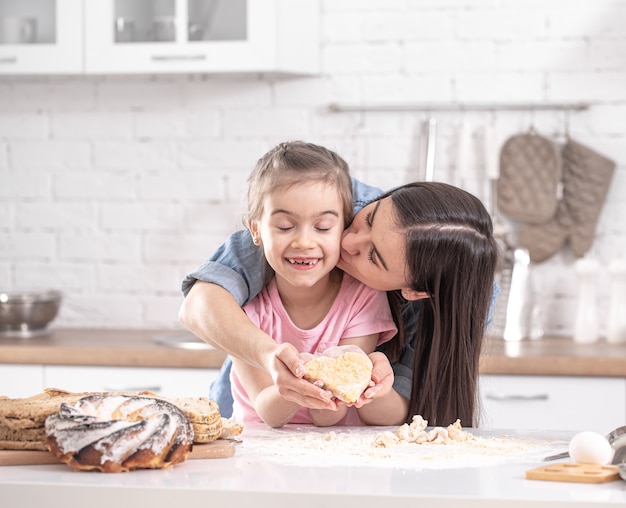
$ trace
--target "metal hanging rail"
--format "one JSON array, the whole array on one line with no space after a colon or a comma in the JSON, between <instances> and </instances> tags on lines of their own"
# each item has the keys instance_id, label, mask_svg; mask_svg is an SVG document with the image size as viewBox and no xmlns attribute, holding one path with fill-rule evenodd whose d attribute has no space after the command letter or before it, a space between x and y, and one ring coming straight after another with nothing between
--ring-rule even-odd
<instances>
[{"instance_id":1,"label":"metal hanging rail","mask_svg":"<svg viewBox=\"0 0 626 508\"><path fill-rule=\"evenodd\" d=\"M569 103L552 103L546 102L544 103L408 103L386 104L348 104L332 103L328 106L329 112L397 112L420 111L424 112L443 111L527 111L547 110L582 111L589 109L590 104L585 102Z\"/></svg>"}]
</instances>

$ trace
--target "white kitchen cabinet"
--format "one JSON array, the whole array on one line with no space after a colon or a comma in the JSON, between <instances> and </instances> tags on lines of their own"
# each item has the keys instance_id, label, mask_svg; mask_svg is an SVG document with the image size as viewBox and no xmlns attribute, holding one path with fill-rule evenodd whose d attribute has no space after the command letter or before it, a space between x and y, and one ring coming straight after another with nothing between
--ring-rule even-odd
<instances>
[{"instance_id":1,"label":"white kitchen cabinet","mask_svg":"<svg viewBox=\"0 0 626 508\"><path fill-rule=\"evenodd\" d=\"M481 375L480 382L482 417L482 427L505 429L520 429L565 430L580 431L589 430L605 434L612 429L626 423L626 378L612 378L549 376L491 375Z\"/></svg>"},{"instance_id":2,"label":"white kitchen cabinet","mask_svg":"<svg viewBox=\"0 0 626 508\"><path fill-rule=\"evenodd\" d=\"M79 392L84 391L137 391L148 390L160 395L173 397L178 396L208 396L210 383L216 378L219 371L214 369L124 367L74 366L57 366L45 365L44 370L44 386Z\"/></svg>"},{"instance_id":3,"label":"white kitchen cabinet","mask_svg":"<svg viewBox=\"0 0 626 508\"><path fill-rule=\"evenodd\" d=\"M99 74L182 73L307 75L319 73L320 60L319 34L320 6L317 0L0 0L0 74Z\"/></svg>"},{"instance_id":4,"label":"white kitchen cabinet","mask_svg":"<svg viewBox=\"0 0 626 508\"><path fill-rule=\"evenodd\" d=\"M284 73L307 74L317 73L319 68L319 4L315 0L101 0L85 3L85 64L87 73L165 73L188 72L211 73Z\"/></svg>"},{"instance_id":5,"label":"white kitchen cabinet","mask_svg":"<svg viewBox=\"0 0 626 508\"><path fill-rule=\"evenodd\" d=\"M75 392L90 391L137 391L148 390L164 396L208 396L210 383L218 376L219 369L178 368L124 367L74 366L26 365L0 364L0 395L16 398L31 396L41 392L45 388L57 388Z\"/></svg>"},{"instance_id":6,"label":"white kitchen cabinet","mask_svg":"<svg viewBox=\"0 0 626 508\"><path fill-rule=\"evenodd\" d=\"M83 69L83 0L0 0L0 74L46 74L81 73Z\"/></svg>"},{"instance_id":7,"label":"white kitchen cabinet","mask_svg":"<svg viewBox=\"0 0 626 508\"><path fill-rule=\"evenodd\" d=\"M43 366L39 365L26 365L0 364L0 396L6 396L12 398L21 398L30 396L39 393L44 386L44 379Z\"/></svg>"}]
</instances>

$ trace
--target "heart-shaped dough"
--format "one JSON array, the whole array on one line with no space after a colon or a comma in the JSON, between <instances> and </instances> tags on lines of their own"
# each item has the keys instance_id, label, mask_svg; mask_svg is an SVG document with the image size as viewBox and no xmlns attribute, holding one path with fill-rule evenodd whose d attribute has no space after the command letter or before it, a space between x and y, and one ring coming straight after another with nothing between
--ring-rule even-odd
<instances>
[{"instance_id":1,"label":"heart-shaped dough","mask_svg":"<svg viewBox=\"0 0 626 508\"><path fill-rule=\"evenodd\" d=\"M305 373L304 378L311 382L322 381L324 389L331 391L336 398L348 403L353 403L357 401L363 392L370 385L373 365L367 354L351 351L347 351L337 357L325 356L316 356L304 364Z\"/></svg>"}]
</instances>

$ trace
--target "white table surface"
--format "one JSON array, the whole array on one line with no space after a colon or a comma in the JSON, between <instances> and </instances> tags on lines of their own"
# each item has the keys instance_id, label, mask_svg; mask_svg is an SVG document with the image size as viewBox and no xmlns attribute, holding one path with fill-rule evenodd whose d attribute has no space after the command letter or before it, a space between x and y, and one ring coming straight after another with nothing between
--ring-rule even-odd
<instances>
[{"instance_id":1,"label":"white table surface","mask_svg":"<svg viewBox=\"0 0 626 508\"><path fill-rule=\"evenodd\" d=\"M427 461L413 460L406 466L399 466L393 462L381 465L358 457L343 461L325 460L318 466L304 451L301 457L287 459L262 451L256 445L266 446L278 435L272 429L247 427L233 457L224 459L189 460L168 470L144 470L115 474L75 471L65 465L7 466L0 468L0 503L1 507L91 508L119 506L149 506L153 508L179 506L235 507L246 506L278 508L284 506L306 508L357 506L361 508L486 507L589 507L626 506L626 481L621 480L599 484L590 484L529 480L524 478L524 471L546 464L526 451L502 461L488 464L481 459L474 466L459 456L459 468L446 459ZM508 436L538 441L538 453L561 451L572 434L540 431L513 431L466 429L478 437ZM366 432L368 437L384 428L362 430L354 428L315 429L289 428L288 433Z\"/></svg>"}]
</instances>

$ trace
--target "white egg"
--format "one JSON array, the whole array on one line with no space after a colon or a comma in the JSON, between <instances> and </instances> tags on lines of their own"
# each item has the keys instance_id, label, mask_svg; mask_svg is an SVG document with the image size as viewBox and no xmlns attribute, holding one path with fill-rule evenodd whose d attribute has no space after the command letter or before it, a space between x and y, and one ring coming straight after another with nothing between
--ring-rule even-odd
<instances>
[{"instance_id":1,"label":"white egg","mask_svg":"<svg viewBox=\"0 0 626 508\"><path fill-rule=\"evenodd\" d=\"M572 439L569 444L569 454L573 462L581 464L590 464L605 465L611 462L613 455L613 450L607 439L603 436L597 433L589 431L577 433Z\"/></svg>"}]
</instances>

